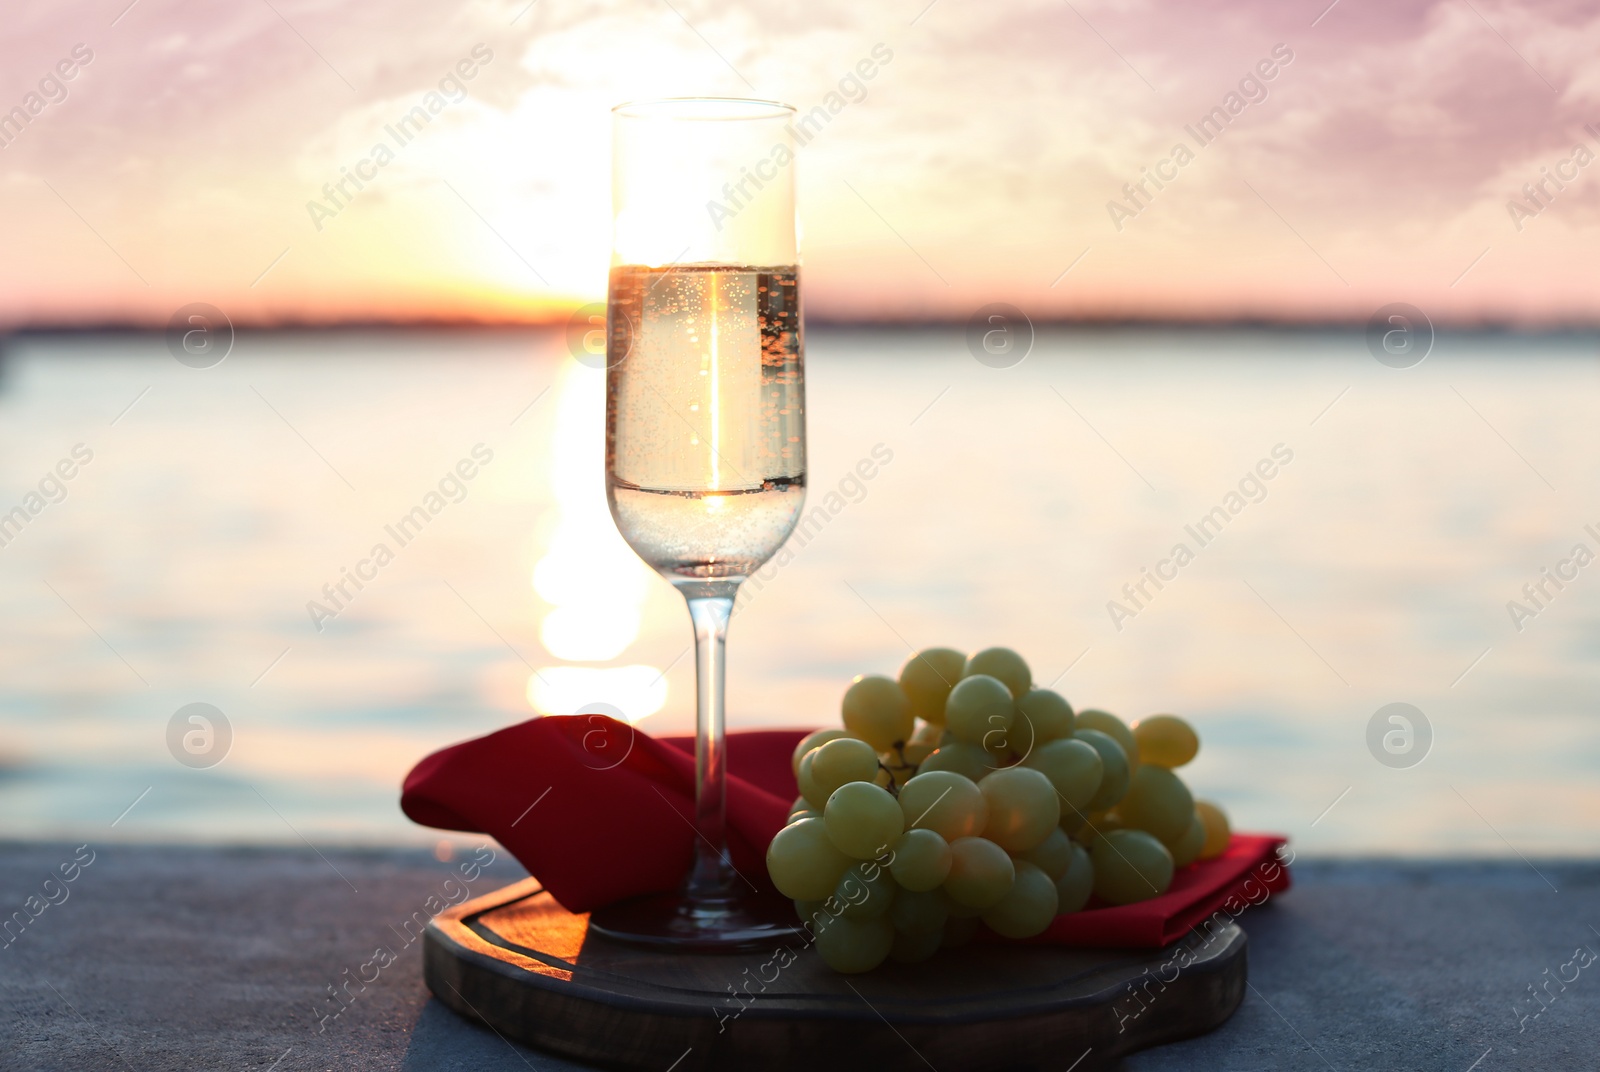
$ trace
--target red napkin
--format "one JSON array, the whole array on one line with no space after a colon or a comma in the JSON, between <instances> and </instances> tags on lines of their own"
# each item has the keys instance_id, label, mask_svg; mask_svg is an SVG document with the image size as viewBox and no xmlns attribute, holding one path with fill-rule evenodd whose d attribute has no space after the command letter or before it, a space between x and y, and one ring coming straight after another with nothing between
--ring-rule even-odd
<instances>
[{"instance_id":1,"label":"red napkin","mask_svg":"<svg viewBox=\"0 0 1600 1072\"><path fill-rule=\"evenodd\" d=\"M1107 906L1095 900L1083 911L1061 916L1035 941L1083 947L1161 947L1177 940L1212 916L1220 916L1219 922L1230 920L1252 904L1259 904L1290 887L1289 870L1277 851L1287 842L1279 836L1235 833L1222 856L1177 870L1167 893L1146 901L1122 906Z\"/></svg>"},{"instance_id":2,"label":"red napkin","mask_svg":"<svg viewBox=\"0 0 1600 1072\"><path fill-rule=\"evenodd\" d=\"M694 738L656 738L600 714L537 718L442 750L423 759L406 777L400 807L414 822L438 828L487 833L508 849L566 909L581 913L628 897L678 889L693 859ZM1167 894L1135 905L1091 909L1059 918L1039 940L1077 946L1158 947L1170 943L1216 912L1229 916L1289 886L1288 870L1274 853L1285 842L1281 837L1236 834L1224 856L1180 870ZM735 731L727 736L728 842L733 865L749 881L766 887L765 847L783 825L797 790L790 766L791 751L808 730Z\"/></svg>"}]
</instances>

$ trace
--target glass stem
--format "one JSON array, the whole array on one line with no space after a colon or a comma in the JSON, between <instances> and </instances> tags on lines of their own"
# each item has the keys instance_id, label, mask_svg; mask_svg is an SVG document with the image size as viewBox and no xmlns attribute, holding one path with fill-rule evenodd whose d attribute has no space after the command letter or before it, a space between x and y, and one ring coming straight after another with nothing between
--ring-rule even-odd
<instances>
[{"instance_id":1,"label":"glass stem","mask_svg":"<svg viewBox=\"0 0 1600 1072\"><path fill-rule=\"evenodd\" d=\"M725 676L726 638L736 586L730 585L725 595L692 595L686 598L695 633L697 684L696 790L695 810L696 856L686 891L692 900L718 900L730 897L733 868L727 857L725 816L726 804Z\"/></svg>"}]
</instances>

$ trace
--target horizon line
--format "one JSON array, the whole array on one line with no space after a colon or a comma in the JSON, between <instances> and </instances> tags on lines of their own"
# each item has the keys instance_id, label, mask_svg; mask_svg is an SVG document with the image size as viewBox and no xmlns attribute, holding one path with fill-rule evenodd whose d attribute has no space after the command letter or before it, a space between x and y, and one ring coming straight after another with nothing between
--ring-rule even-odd
<instances>
[{"instance_id":1,"label":"horizon line","mask_svg":"<svg viewBox=\"0 0 1600 1072\"><path fill-rule=\"evenodd\" d=\"M350 317L346 318L248 318L229 322L235 332L306 333L414 330L459 332L472 331L558 331L569 326L574 310L561 317L481 318L432 316L405 318ZM1174 314L1169 316L1058 316L1028 317L1030 324L1036 329L1201 330L1210 331L1243 330L1305 332L1366 331L1367 320L1340 317L1242 316L1195 317ZM1542 336L1600 334L1600 314L1580 319L1531 320L1492 316L1428 318L1435 332ZM99 320L68 321L46 320L0 325L0 342L19 337L110 334L136 335L165 334L166 325L144 319L108 318ZM805 318L807 327L824 329L887 330L930 329L965 330L969 320L941 315L862 317L814 314Z\"/></svg>"}]
</instances>

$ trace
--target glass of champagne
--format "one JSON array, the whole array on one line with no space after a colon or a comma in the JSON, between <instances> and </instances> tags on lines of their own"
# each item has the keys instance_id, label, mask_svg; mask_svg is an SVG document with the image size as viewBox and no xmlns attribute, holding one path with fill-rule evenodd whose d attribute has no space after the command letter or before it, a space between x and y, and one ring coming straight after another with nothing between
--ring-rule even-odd
<instances>
[{"instance_id":1,"label":"glass of champagne","mask_svg":"<svg viewBox=\"0 0 1600 1072\"><path fill-rule=\"evenodd\" d=\"M789 902L755 895L755 882L733 870L725 837L725 637L738 585L778 551L796 524L804 499L806 465L802 334L798 282L792 107L768 101L684 97L626 104L613 109L613 251L608 300L606 486L612 517L629 546L685 595L695 634L697 677L695 860L682 892L638 899L594 912L589 926L614 938L686 949L725 950L759 947L796 929Z\"/></svg>"}]
</instances>

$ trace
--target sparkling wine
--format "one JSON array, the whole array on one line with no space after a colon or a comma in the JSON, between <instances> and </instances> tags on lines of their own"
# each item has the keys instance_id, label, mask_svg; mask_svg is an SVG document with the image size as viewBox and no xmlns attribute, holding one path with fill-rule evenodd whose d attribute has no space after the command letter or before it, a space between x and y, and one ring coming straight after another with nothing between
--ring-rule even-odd
<instances>
[{"instance_id":1,"label":"sparkling wine","mask_svg":"<svg viewBox=\"0 0 1600 1072\"><path fill-rule=\"evenodd\" d=\"M608 339L607 486L612 515L623 537L645 561L674 580L743 579L773 555L793 529L803 504L805 478L803 361L797 271L793 266L691 265L657 268L623 265L613 268L610 283L611 328Z\"/></svg>"},{"instance_id":2,"label":"sparkling wine","mask_svg":"<svg viewBox=\"0 0 1600 1072\"><path fill-rule=\"evenodd\" d=\"M739 583L776 552L794 527L803 505L805 474L803 371L794 176L793 107L776 102L728 98L672 98L628 103L613 108L612 175L613 237L608 322L606 487L613 518L625 541L683 594L694 629L696 707L694 857L681 892L636 898L599 908L589 918L589 931L621 941L677 950L770 950L791 939L797 927L791 903L759 892L732 865L726 838L726 636ZM790 160L751 190L747 161L766 158L776 145L788 150ZM735 213L707 210L739 182L744 193Z\"/></svg>"}]
</instances>

